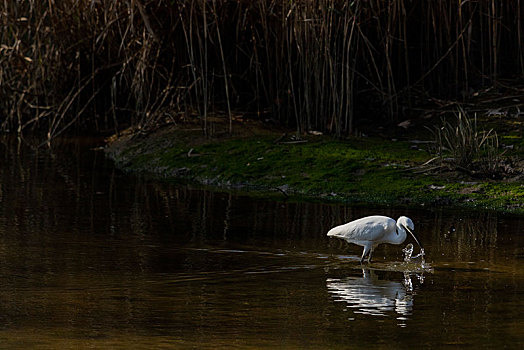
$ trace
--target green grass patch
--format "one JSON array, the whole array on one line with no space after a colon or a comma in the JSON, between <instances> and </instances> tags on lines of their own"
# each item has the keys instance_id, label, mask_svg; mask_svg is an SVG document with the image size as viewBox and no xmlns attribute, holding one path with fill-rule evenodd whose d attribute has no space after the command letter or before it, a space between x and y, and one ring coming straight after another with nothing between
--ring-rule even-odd
<instances>
[{"instance_id":1,"label":"green grass patch","mask_svg":"<svg viewBox=\"0 0 524 350\"><path fill-rule=\"evenodd\" d=\"M311 137L306 143L288 144L274 143L275 135L246 138L204 139L194 143L173 133L153 141L144 140L132 142L133 147L124 147L123 151L114 156L120 167L133 171L152 173L165 178L178 178L224 188L255 188L260 192L285 192L290 195L348 202L358 202L372 204L449 205L506 210L514 212L524 212L520 203L524 203L524 187L519 183L510 183L479 181L460 181L436 174L429 176L413 170L434 156L428 152L412 148L409 143L368 137L337 140L327 137Z\"/></svg>"}]
</instances>

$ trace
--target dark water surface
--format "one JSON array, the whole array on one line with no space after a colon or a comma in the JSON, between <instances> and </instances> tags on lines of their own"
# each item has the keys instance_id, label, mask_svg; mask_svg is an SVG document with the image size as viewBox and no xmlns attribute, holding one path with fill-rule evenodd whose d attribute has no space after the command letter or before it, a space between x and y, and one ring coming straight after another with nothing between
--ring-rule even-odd
<instances>
[{"instance_id":1,"label":"dark water surface","mask_svg":"<svg viewBox=\"0 0 524 350\"><path fill-rule=\"evenodd\" d=\"M138 179L115 171L100 151L90 150L82 140L58 140L52 149L31 150L13 140L0 141L0 349L133 348L239 348L331 349L366 348L523 348L524 340L524 219L487 213L420 209L351 207L313 203L289 203L210 192ZM411 217L426 252L427 270L421 270L418 263L403 264L402 249L410 240L399 246L382 245L375 251L373 264L361 266L358 261L362 249L326 238L326 233L330 227L370 214ZM448 235L451 225L457 230Z\"/></svg>"}]
</instances>

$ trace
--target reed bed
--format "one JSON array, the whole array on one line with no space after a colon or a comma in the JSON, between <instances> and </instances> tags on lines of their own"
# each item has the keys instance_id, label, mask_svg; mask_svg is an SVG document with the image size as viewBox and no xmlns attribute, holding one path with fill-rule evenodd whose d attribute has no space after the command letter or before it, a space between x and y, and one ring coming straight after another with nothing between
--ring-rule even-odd
<instances>
[{"instance_id":1,"label":"reed bed","mask_svg":"<svg viewBox=\"0 0 524 350\"><path fill-rule=\"evenodd\" d=\"M127 125L144 131L161 123L199 120L204 133L211 134L213 120L220 119L233 131L235 121L243 117L257 118L296 128L298 133L317 130L341 136L353 133L359 124L394 122L409 109L421 103L420 96L459 99L465 99L480 89L495 86L503 78L522 78L524 74L523 19L524 7L521 1L463 0L358 0L352 1L330 0L176 0L69 0L25 1L5 0L0 3L0 130L21 133L30 130L44 131L52 138L71 128L85 128L97 131L117 131Z\"/></svg>"}]
</instances>

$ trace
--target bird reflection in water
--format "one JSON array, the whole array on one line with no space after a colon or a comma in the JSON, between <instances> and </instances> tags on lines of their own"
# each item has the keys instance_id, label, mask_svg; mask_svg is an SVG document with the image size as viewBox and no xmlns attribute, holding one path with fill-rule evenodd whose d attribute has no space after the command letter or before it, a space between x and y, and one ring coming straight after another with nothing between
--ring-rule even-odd
<instances>
[{"instance_id":1,"label":"bird reflection in water","mask_svg":"<svg viewBox=\"0 0 524 350\"><path fill-rule=\"evenodd\" d=\"M336 301L345 302L348 308L352 309L354 314L361 314L375 316L396 316L399 326L405 327L408 316L412 314L414 300L413 285L412 278L422 284L424 279L423 274L416 274L408 272L403 272L403 278L401 282L379 279L374 270L367 269L362 269L363 277L329 278L326 280L328 290Z\"/></svg>"}]
</instances>

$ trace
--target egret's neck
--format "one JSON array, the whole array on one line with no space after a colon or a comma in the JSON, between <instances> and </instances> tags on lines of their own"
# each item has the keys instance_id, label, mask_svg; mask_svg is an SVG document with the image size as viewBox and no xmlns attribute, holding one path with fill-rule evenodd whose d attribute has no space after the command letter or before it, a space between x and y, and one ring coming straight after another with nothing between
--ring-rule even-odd
<instances>
[{"instance_id":1,"label":"egret's neck","mask_svg":"<svg viewBox=\"0 0 524 350\"><path fill-rule=\"evenodd\" d=\"M405 229L402 225L397 224L396 227L396 232L399 234L395 234L391 243L394 244L400 244L404 242L407 236L407 233Z\"/></svg>"}]
</instances>

